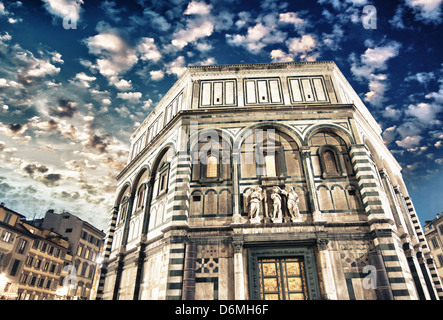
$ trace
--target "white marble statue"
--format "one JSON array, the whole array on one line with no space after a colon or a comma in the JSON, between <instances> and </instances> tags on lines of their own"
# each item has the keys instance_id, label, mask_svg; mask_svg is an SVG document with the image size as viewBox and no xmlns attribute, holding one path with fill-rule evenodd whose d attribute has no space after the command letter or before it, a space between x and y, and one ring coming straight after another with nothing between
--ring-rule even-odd
<instances>
[{"instance_id":1,"label":"white marble statue","mask_svg":"<svg viewBox=\"0 0 443 320\"><path fill-rule=\"evenodd\" d=\"M250 208L249 217L251 223L258 223L260 222L259 211L260 207L260 203L263 199L264 194L262 188L258 186L249 189L246 193L246 198L247 204Z\"/></svg>"}]
</instances>

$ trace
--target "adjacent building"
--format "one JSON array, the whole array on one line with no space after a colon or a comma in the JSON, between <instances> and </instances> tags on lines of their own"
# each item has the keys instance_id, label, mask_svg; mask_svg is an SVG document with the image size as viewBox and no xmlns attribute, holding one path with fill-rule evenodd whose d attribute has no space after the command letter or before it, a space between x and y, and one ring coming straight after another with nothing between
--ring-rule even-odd
<instances>
[{"instance_id":1,"label":"adjacent building","mask_svg":"<svg viewBox=\"0 0 443 320\"><path fill-rule=\"evenodd\" d=\"M416 212L403 180L400 166L383 142L380 127L334 62L321 61L189 67L164 96L131 137L131 148L127 166L117 176L118 185L106 240L104 259L97 299L236 299L240 300L281 299L442 299L442 287Z\"/></svg>"},{"instance_id":2,"label":"adjacent building","mask_svg":"<svg viewBox=\"0 0 443 320\"><path fill-rule=\"evenodd\" d=\"M435 219L430 221L426 221L424 227L425 236L432 254L433 255L428 257L435 260L435 265L437 268L437 272L440 278L443 279L443 214L437 214Z\"/></svg>"},{"instance_id":3,"label":"adjacent building","mask_svg":"<svg viewBox=\"0 0 443 320\"><path fill-rule=\"evenodd\" d=\"M75 268L77 279L77 286L74 295L82 299L95 299L95 286L96 276L99 274L100 258L102 252L105 233L87 222L68 212L64 212L59 214L55 213L54 210L48 210L41 224L43 228L55 231L64 237L69 243L69 249L72 255L72 264Z\"/></svg>"},{"instance_id":4,"label":"adjacent building","mask_svg":"<svg viewBox=\"0 0 443 320\"><path fill-rule=\"evenodd\" d=\"M71 257L69 253L69 243L59 234L50 230L39 228L24 220L24 216L6 207L1 203L0 208L0 295L2 299L21 300L53 300L61 298L57 291L63 286L63 267L71 263Z\"/></svg>"},{"instance_id":5,"label":"adjacent building","mask_svg":"<svg viewBox=\"0 0 443 320\"><path fill-rule=\"evenodd\" d=\"M1 203L0 209L0 299L22 300L95 299L97 278L100 263L99 258L103 245L104 233L88 223L69 213L55 214L52 209L47 212L45 218L27 221L24 216L6 207Z\"/></svg>"}]
</instances>

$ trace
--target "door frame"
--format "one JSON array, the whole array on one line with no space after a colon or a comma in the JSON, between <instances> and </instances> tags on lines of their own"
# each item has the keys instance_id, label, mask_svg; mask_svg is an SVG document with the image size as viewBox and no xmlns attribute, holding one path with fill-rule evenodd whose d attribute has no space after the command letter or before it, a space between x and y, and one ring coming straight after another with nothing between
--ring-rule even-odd
<instances>
[{"instance_id":1,"label":"door frame","mask_svg":"<svg viewBox=\"0 0 443 320\"><path fill-rule=\"evenodd\" d=\"M250 300L261 300L260 291L259 268L258 260L262 258L280 258L301 257L303 258L306 280L308 300L320 300L321 298L318 282L318 278L316 268L314 252L312 246L308 245L293 245L289 246L284 244L278 243L280 244L273 244L265 247L261 245L260 247L254 246L247 246L249 295Z\"/></svg>"}]
</instances>

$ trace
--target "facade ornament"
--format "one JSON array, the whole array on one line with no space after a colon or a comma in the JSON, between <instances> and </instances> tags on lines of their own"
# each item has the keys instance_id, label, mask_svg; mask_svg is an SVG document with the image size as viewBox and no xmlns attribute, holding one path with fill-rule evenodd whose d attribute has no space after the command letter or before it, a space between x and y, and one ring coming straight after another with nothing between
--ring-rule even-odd
<instances>
[{"instance_id":1,"label":"facade ornament","mask_svg":"<svg viewBox=\"0 0 443 320\"><path fill-rule=\"evenodd\" d=\"M260 203L263 199L264 195L264 193L261 187L257 186L254 187L249 189L246 193L246 204L250 207L249 218L251 223L260 223L259 208L260 210Z\"/></svg>"},{"instance_id":2,"label":"facade ornament","mask_svg":"<svg viewBox=\"0 0 443 320\"><path fill-rule=\"evenodd\" d=\"M243 247L243 242L238 242L238 241L236 242L232 242L232 248L233 246L234 253L242 253Z\"/></svg>"},{"instance_id":3,"label":"facade ornament","mask_svg":"<svg viewBox=\"0 0 443 320\"><path fill-rule=\"evenodd\" d=\"M322 251L327 249L328 247L329 240L327 239L317 239L317 245L319 250Z\"/></svg>"},{"instance_id":4,"label":"facade ornament","mask_svg":"<svg viewBox=\"0 0 443 320\"><path fill-rule=\"evenodd\" d=\"M299 207L298 209L299 198L298 194L295 191L293 187L289 186L286 189L288 190L283 190L282 193L287 196L287 206L289 214L290 217L292 222L297 222L301 221L300 216Z\"/></svg>"},{"instance_id":5,"label":"facade ornament","mask_svg":"<svg viewBox=\"0 0 443 320\"><path fill-rule=\"evenodd\" d=\"M281 196L279 194L283 192L282 191L278 186L276 186L272 189L271 198L273 201L273 203L272 222L277 223L281 223L282 221Z\"/></svg>"}]
</instances>

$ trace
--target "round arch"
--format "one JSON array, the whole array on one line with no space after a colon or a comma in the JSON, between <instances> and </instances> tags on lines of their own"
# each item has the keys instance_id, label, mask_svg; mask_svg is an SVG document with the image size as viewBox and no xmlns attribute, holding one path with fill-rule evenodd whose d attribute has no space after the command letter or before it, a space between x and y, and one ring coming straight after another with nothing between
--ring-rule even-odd
<instances>
[{"instance_id":1,"label":"round arch","mask_svg":"<svg viewBox=\"0 0 443 320\"><path fill-rule=\"evenodd\" d=\"M332 124L323 124L315 125L308 129L306 133L303 142L304 147L309 145L309 139L315 134L322 131L325 132L329 132L335 134L344 140L348 147L353 144L355 144L355 140L349 132L344 129L344 128L337 125L330 123Z\"/></svg>"},{"instance_id":2,"label":"round arch","mask_svg":"<svg viewBox=\"0 0 443 320\"><path fill-rule=\"evenodd\" d=\"M247 127L240 131L239 135L235 141L233 150L239 151L244 141L255 129L266 128L276 129L277 130L288 135L295 142L299 148L302 146L302 139L297 132L290 127L286 125L278 123L270 122L261 123L257 124Z\"/></svg>"},{"instance_id":3,"label":"round arch","mask_svg":"<svg viewBox=\"0 0 443 320\"><path fill-rule=\"evenodd\" d=\"M120 189L120 190L118 193L118 195L114 203L114 207L118 207L120 204L121 200L122 200L124 195L129 191L129 194L131 194L132 188L131 182L127 181Z\"/></svg>"},{"instance_id":4,"label":"round arch","mask_svg":"<svg viewBox=\"0 0 443 320\"><path fill-rule=\"evenodd\" d=\"M134 196L138 191L140 181L144 174L148 173L148 178L151 174L151 171L149 165L150 164L146 164L142 166L136 175L133 181L133 186L134 186L131 191L131 196Z\"/></svg>"},{"instance_id":5,"label":"round arch","mask_svg":"<svg viewBox=\"0 0 443 320\"><path fill-rule=\"evenodd\" d=\"M224 130L218 129L203 129L193 133L192 134L189 139L187 147L190 151L194 150L195 146L199 143L200 137L206 133L215 132L217 133L219 137L221 137L224 141L228 142L230 148L233 149L233 139L232 134Z\"/></svg>"},{"instance_id":6,"label":"round arch","mask_svg":"<svg viewBox=\"0 0 443 320\"><path fill-rule=\"evenodd\" d=\"M170 151L171 151L171 156L175 154L175 147L173 143L167 143L166 145L162 147L162 148L157 154L154 161L153 162L150 173L150 179L154 179L155 178L155 174L157 173L160 162L164 156L164 155Z\"/></svg>"},{"instance_id":7,"label":"round arch","mask_svg":"<svg viewBox=\"0 0 443 320\"><path fill-rule=\"evenodd\" d=\"M379 170L383 169L383 161L381 157L378 153L376 149L369 139L363 137L363 141L364 145L368 148L370 153L372 156L373 160L374 160L378 170Z\"/></svg>"}]
</instances>

